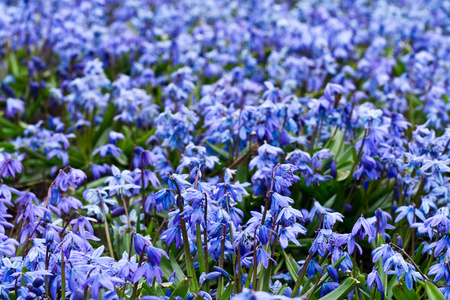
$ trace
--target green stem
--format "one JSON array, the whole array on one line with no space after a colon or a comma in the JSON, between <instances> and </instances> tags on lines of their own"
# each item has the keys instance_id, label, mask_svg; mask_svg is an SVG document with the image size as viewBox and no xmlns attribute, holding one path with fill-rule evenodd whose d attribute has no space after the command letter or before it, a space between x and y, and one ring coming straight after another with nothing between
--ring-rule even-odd
<instances>
[{"instance_id":1,"label":"green stem","mask_svg":"<svg viewBox=\"0 0 450 300\"><path fill-rule=\"evenodd\" d=\"M291 298L293 298L297 297L298 292L301 285L301 283L305 274L306 274L307 267L309 263L312 256L312 252L310 252L307 257L299 274L293 290L292 291Z\"/></svg>"},{"instance_id":2,"label":"green stem","mask_svg":"<svg viewBox=\"0 0 450 300\"><path fill-rule=\"evenodd\" d=\"M203 249L201 236L201 232L200 225L198 224L196 224L196 237L197 249L198 255L199 269L201 273L205 272L206 274L205 263L204 254ZM203 288L206 292L206 287L204 287Z\"/></svg>"},{"instance_id":3,"label":"green stem","mask_svg":"<svg viewBox=\"0 0 450 300\"><path fill-rule=\"evenodd\" d=\"M104 206L103 200L98 190L97 189L97 193L100 200L100 203L104 219L105 223L105 231L107 242L107 243L111 257L114 259L114 253L112 245L110 236L108 223L106 214ZM131 256L131 253L129 253L129 256Z\"/></svg>"},{"instance_id":4,"label":"green stem","mask_svg":"<svg viewBox=\"0 0 450 300\"><path fill-rule=\"evenodd\" d=\"M192 278L189 281L189 285L192 292L196 292L198 289L198 284L196 278L195 269L191 257L189 246L189 239L187 233L186 224L184 219L182 216L184 209L183 203L183 199L181 195L181 191L176 181L170 173L168 173L169 178L173 181L177 189L178 199L178 204L180 212L180 223L183 241L183 245L186 262L186 268L187 266L188 275Z\"/></svg>"},{"instance_id":5,"label":"green stem","mask_svg":"<svg viewBox=\"0 0 450 300\"><path fill-rule=\"evenodd\" d=\"M134 283L132 295L130 299L133 300L135 300L137 295L138 286L139 282L139 279L138 281ZM138 265L138 268L141 267L142 264L144 259L145 247L146 249L147 245L144 245L144 246L141 253Z\"/></svg>"},{"instance_id":6,"label":"green stem","mask_svg":"<svg viewBox=\"0 0 450 300\"><path fill-rule=\"evenodd\" d=\"M219 261L219 267L222 268L223 268L224 262L224 252L225 248L226 232L226 228L224 225L222 233L221 250L221 255ZM215 298L220 299L221 295L223 291L223 278L221 275L218 280L217 297Z\"/></svg>"},{"instance_id":7,"label":"green stem","mask_svg":"<svg viewBox=\"0 0 450 300\"><path fill-rule=\"evenodd\" d=\"M66 292L65 286L66 282L65 277L65 271L64 254L64 250L63 252L61 248L61 290L62 300L65 300L65 290Z\"/></svg>"}]
</instances>

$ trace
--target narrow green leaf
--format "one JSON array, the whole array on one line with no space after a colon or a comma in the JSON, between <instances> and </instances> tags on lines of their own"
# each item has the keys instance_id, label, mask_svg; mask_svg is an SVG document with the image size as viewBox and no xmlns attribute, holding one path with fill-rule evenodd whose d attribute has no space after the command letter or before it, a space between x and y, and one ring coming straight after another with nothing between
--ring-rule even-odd
<instances>
[{"instance_id":1,"label":"narrow green leaf","mask_svg":"<svg viewBox=\"0 0 450 300\"><path fill-rule=\"evenodd\" d=\"M399 283L392 288L392 291L394 296L396 300L404 300L415 299L417 298L415 292L411 290L408 290L402 279L402 282Z\"/></svg>"},{"instance_id":2,"label":"narrow green leaf","mask_svg":"<svg viewBox=\"0 0 450 300\"><path fill-rule=\"evenodd\" d=\"M237 167L237 171L235 175L235 181L238 181L242 183L247 181L248 171L248 166L245 162L244 164L239 164Z\"/></svg>"},{"instance_id":3,"label":"narrow green leaf","mask_svg":"<svg viewBox=\"0 0 450 300\"><path fill-rule=\"evenodd\" d=\"M343 142L344 136L345 136L343 131L339 130L338 129L333 137L332 136L333 141L331 144L331 146L329 152L333 154L335 159L339 154L339 151Z\"/></svg>"},{"instance_id":4,"label":"narrow green leaf","mask_svg":"<svg viewBox=\"0 0 450 300\"><path fill-rule=\"evenodd\" d=\"M107 108L104 114L103 115L103 120L98 129L95 133L94 142L93 144L97 144L96 143L99 138L107 129L113 123L113 119L115 115L116 108L113 103L110 103Z\"/></svg>"},{"instance_id":5,"label":"narrow green leaf","mask_svg":"<svg viewBox=\"0 0 450 300\"><path fill-rule=\"evenodd\" d=\"M17 60L13 51L10 51L9 54L8 60L11 70L12 74L17 78L19 77L19 66Z\"/></svg>"},{"instance_id":6,"label":"narrow green leaf","mask_svg":"<svg viewBox=\"0 0 450 300\"><path fill-rule=\"evenodd\" d=\"M176 289L175 284L172 282L164 282L161 284L162 288L166 288L165 289L167 288L172 292Z\"/></svg>"},{"instance_id":7,"label":"narrow green leaf","mask_svg":"<svg viewBox=\"0 0 450 300\"><path fill-rule=\"evenodd\" d=\"M425 281L425 290L429 299L432 300L444 300L446 299L442 293L436 286L433 282L427 281Z\"/></svg>"},{"instance_id":8,"label":"narrow green leaf","mask_svg":"<svg viewBox=\"0 0 450 300\"><path fill-rule=\"evenodd\" d=\"M161 297L165 297L166 295L159 284L156 281L153 286L153 290L156 296Z\"/></svg>"},{"instance_id":9,"label":"narrow green leaf","mask_svg":"<svg viewBox=\"0 0 450 300\"><path fill-rule=\"evenodd\" d=\"M178 295L179 296L183 299L185 299L188 291L188 288L189 278L185 277L180 283L170 297L169 300L175 299Z\"/></svg>"},{"instance_id":10,"label":"narrow green leaf","mask_svg":"<svg viewBox=\"0 0 450 300\"><path fill-rule=\"evenodd\" d=\"M202 273L206 272L205 259L205 258L203 250L203 245L201 236L201 232L200 225L198 224L196 224L196 240L197 246L198 260L200 273Z\"/></svg>"},{"instance_id":11,"label":"narrow green leaf","mask_svg":"<svg viewBox=\"0 0 450 300\"><path fill-rule=\"evenodd\" d=\"M394 275L388 283L386 289L386 295L388 299L393 297L393 288L398 282L396 275L395 277ZM379 271L381 270L379 269L378 269Z\"/></svg>"},{"instance_id":12,"label":"narrow green leaf","mask_svg":"<svg viewBox=\"0 0 450 300\"><path fill-rule=\"evenodd\" d=\"M230 299L231 294L234 286L234 282L230 282L225 290L222 294L220 298L220 300L226 300Z\"/></svg>"},{"instance_id":13,"label":"narrow green leaf","mask_svg":"<svg viewBox=\"0 0 450 300\"><path fill-rule=\"evenodd\" d=\"M420 259L422 255L423 250L425 243L421 243L413 259L416 264L419 264L420 263Z\"/></svg>"},{"instance_id":14,"label":"narrow green leaf","mask_svg":"<svg viewBox=\"0 0 450 300\"><path fill-rule=\"evenodd\" d=\"M284 284L278 291L276 294L277 295L283 295L287 287L287 284Z\"/></svg>"},{"instance_id":15,"label":"narrow green leaf","mask_svg":"<svg viewBox=\"0 0 450 300\"><path fill-rule=\"evenodd\" d=\"M229 158L229 154L227 152L220 148L216 146L211 144L208 140L204 140L205 144L207 145L213 150L227 159Z\"/></svg>"},{"instance_id":16,"label":"narrow green leaf","mask_svg":"<svg viewBox=\"0 0 450 300\"><path fill-rule=\"evenodd\" d=\"M340 300L345 298L356 286L359 282L354 278L349 277L337 288L335 290L321 298L319 299L324 300Z\"/></svg>"},{"instance_id":17,"label":"narrow green leaf","mask_svg":"<svg viewBox=\"0 0 450 300\"><path fill-rule=\"evenodd\" d=\"M146 281L144 281L139 287L141 297L142 296L155 296L154 290L150 287ZM161 296L165 296L164 294Z\"/></svg>"},{"instance_id":18,"label":"narrow green leaf","mask_svg":"<svg viewBox=\"0 0 450 300\"><path fill-rule=\"evenodd\" d=\"M171 251L169 254L170 262L171 268L172 266L171 272L176 271L176 278L180 279L179 280L179 283L185 276L185 275L181 268L177 262L176 258L175 257Z\"/></svg>"},{"instance_id":19,"label":"narrow green leaf","mask_svg":"<svg viewBox=\"0 0 450 300\"><path fill-rule=\"evenodd\" d=\"M300 269L295 260L291 255L286 253L284 249L282 249L283 256L285 257L285 260L288 271L293 281L296 282L297 278L297 274L299 270Z\"/></svg>"}]
</instances>

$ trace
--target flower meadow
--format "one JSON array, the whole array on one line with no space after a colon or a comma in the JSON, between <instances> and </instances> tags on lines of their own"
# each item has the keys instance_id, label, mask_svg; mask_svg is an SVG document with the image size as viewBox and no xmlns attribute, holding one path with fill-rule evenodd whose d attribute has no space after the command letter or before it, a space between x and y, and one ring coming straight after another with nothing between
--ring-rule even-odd
<instances>
[{"instance_id":1,"label":"flower meadow","mask_svg":"<svg viewBox=\"0 0 450 300\"><path fill-rule=\"evenodd\" d=\"M9 300L166 299L378 299L450 299L450 0L344 0L340 1L212 0L0 0L0 298Z\"/></svg>"}]
</instances>

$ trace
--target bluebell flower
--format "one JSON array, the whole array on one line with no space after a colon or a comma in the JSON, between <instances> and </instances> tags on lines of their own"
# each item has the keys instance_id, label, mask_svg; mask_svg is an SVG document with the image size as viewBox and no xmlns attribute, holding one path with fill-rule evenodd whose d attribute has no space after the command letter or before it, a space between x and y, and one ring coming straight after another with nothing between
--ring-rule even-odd
<instances>
[{"instance_id":1,"label":"bluebell flower","mask_svg":"<svg viewBox=\"0 0 450 300\"><path fill-rule=\"evenodd\" d=\"M96 164L92 164L91 169L91 173L94 179L99 179L102 175L103 174L107 174L108 172L108 168L103 165Z\"/></svg>"},{"instance_id":2,"label":"bluebell flower","mask_svg":"<svg viewBox=\"0 0 450 300\"><path fill-rule=\"evenodd\" d=\"M125 138L125 137L122 133L113 131L110 131L109 134L109 142L112 144L116 144L118 140L124 140Z\"/></svg>"},{"instance_id":3,"label":"bluebell flower","mask_svg":"<svg viewBox=\"0 0 450 300\"><path fill-rule=\"evenodd\" d=\"M289 204L294 202L292 199L286 196L283 196L275 192L271 194L271 199L270 197L271 203L271 210L272 214L274 214L280 212L282 208L287 207Z\"/></svg>"},{"instance_id":4,"label":"bluebell flower","mask_svg":"<svg viewBox=\"0 0 450 300\"><path fill-rule=\"evenodd\" d=\"M5 115L10 118L14 117L15 116L19 113L21 113L25 111L25 102L22 100L20 99L8 98L6 100L6 108Z\"/></svg>"},{"instance_id":5,"label":"bluebell flower","mask_svg":"<svg viewBox=\"0 0 450 300\"><path fill-rule=\"evenodd\" d=\"M93 236L94 232L92 225L91 226L90 222L97 222L94 218L79 216L78 218L71 221L70 224L71 224L74 231L77 230L78 232L81 236L85 236L86 230L91 234L92 234Z\"/></svg>"},{"instance_id":6,"label":"bluebell flower","mask_svg":"<svg viewBox=\"0 0 450 300\"><path fill-rule=\"evenodd\" d=\"M450 239L447 235L443 235L440 239L430 244L429 244L428 248L430 249L434 249L434 256L436 257L440 255L445 249L445 254L447 257L449 253L450 255Z\"/></svg>"},{"instance_id":7,"label":"bluebell flower","mask_svg":"<svg viewBox=\"0 0 450 300\"><path fill-rule=\"evenodd\" d=\"M425 217L423 213L418 209L416 209L414 204L407 206L402 206L398 208L397 207L396 213L400 212L399 213L395 220L396 224L398 222L406 216L407 219L409 224L411 225L414 223L415 217L418 217L420 220L425 221Z\"/></svg>"},{"instance_id":8,"label":"bluebell flower","mask_svg":"<svg viewBox=\"0 0 450 300\"><path fill-rule=\"evenodd\" d=\"M214 270L218 271L216 272L220 272L220 273L223 277L227 278L229 277L229 273L224 270L224 269L217 266L214 266Z\"/></svg>"},{"instance_id":9,"label":"bluebell flower","mask_svg":"<svg viewBox=\"0 0 450 300\"><path fill-rule=\"evenodd\" d=\"M298 246L301 246L297 239L297 235L300 233L302 234L306 234L306 229L302 226L299 224L294 224L291 226L287 227L283 227L279 229L278 236L280 244L280 245L283 249L287 247L288 246L288 242L291 241Z\"/></svg>"},{"instance_id":10,"label":"bluebell flower","mask_svg":"<svg viewBox=\"0 0 450 300\"><path fill-rule=\"evenodd\" d=\"M171 174L172 178L169 178L168 185L168 187L176 192L178 192L178 188L182 191L187 188L191 186L191 184L187 181L184 179L188 178L188 175L181 174L183 175L175 174Z\"/></svg>"},{"instance_id":11,"label":"bluebell flower","mask_svg":"<svg viewBox=\"0 0 450 300\"><path fill-rule=\"evenodd\" d=\"M322 297L330 293L336 289L336 288L340 286L340 284L336 282L324 282L322 285L321 291L319 295L321 297Z\"/></svg>"},{"instance_id":12,"label":"bluebell flower","mask_svg":"<svg viewBox=\"0 0 450 300\"><path fill-rule=\"evenodd\" d=\"M182 245L182 240L181 231L179 227L172 227L166 230L161 233L161 239L164 240L165 240L166 245L169 245L175 242L175 245L177 249Z\"/></svg>"},{"instance_id":13,"label":"bluebell flower","mask_svg":"<svg viewBox=\"0 0 450 300\"><path fill-rule=\"evenodd\" d=\"M372 238L376 236L376 232L375 228L372 227L365 218L364 218L362 214L361 216L358 220L353 227L351 234L354 236L358 236L358 238L362 239L366 236L368 235Z\"/></svg>"},{"instance_id":14,"label":"bluebell flower","mask_svg":"<svg viewBox=\"0 0 450 300\"><path fill-rule=\"evenodd\" d=\"M431 275L435 275L434 282L436 282L442 278L443 276L446 282L448 282L450 281L450 277L449 268L448 262L441 258L439 263L436 264L431 266L428 274Z\"/></svg>"},{"instance_id":15,"label":"bluebell flower","mask_svg":"<svg viewBox=\"0 0 450 300\"><path fill-rule=\"evenodd\" d=\"M372 251L373 261L374 262L378 261L378 260L382 259L382 262L384 266L386 262L386 261L394 255L395 253L391 246L388 244L382 244L381 246L377 248Z\"/></svg>"},{"instance_id":16,"label":"bluebell flower","mask_svg":"<svg viewBox=\"0 0 450 300\"><path fill-rule=\"evenodd\" d=\"M331 279L335 281L336 282L340 281L339 280L339 276L337 271L334 267L333 265L330 265L326 266L327 271Z\"/></svg>"},{"instance_id":17,"label":"bluebell flower","mask_svg":"<svg viewBox=\"0 0 450 300\"><path fill-rule=\"evenodd\" d=\"M393 274L397 275L397 279L400 280L400 276L404 273L404 277L407 288L410 290L412 289L413 280L417 281L418 278L423 280L427 278L422 278L422 276L416 271L412 265L406 262L400 253L396 253L384 262L384 271L388 274ZM394 270L390 271L391 268L394 268Z\"/></svg>"},{"instance_id":18,"label":"bluebell flower","mask_svg":"<svg viewBox=\"0 0 450 300\"><path fill-rule=\"evenodd\" d=\"M0 177L7 178L11 176L11 177L15 177L16 174L20 174L22 172L23 166L21 162L25 158L25 154L21 154L19 155L15 158L10 154L6 152L3 152L0 156Z\"/></svg>"},{"instance_id":19,"label":"bluebell flower","mask_svg":"<svg viewBox=\"0 0 450 300\"><path fill-rule=\"evenodd\" d=\"M172 192L171 193L168 189L164 189L159 191L154 195L156 203L161 203L164 208L164 209L169 210L171 204L174 205L176 204L176 200L175 197Z\"/></svg>"},{"instance_id":20,"label":"bluebell flower","mask_svg":"<svg viewBox=\"0 0 450 300\"><path fill-rule=\"evenodd\" d=\"M434 216L432 216L426 220L425 220L424 224L423 224L425 228L432 227L432 228L437 227L438 232L441 233L446 233L450 231L450 221L448 218L448 208L440 208L436 213Z\"/></svg>"},{"instance_id":21,"label":"bluebell flower","mask_svg":"<svg viewBox=\"0 0 450 300\"><path fill-rule=\"evenodd\" d=\"M95 149L92 154L95 155L100 152L100 156L103 158L107 156L112 156L118 158L120 157L120 153L124 152L119 148L113 144L106 144Z\"/></svg>"},{"instance_id":22,"label":"bluebell flower","mask_svg":"<svg viewBox=\"0 0 450 300\"><path fill-rule=\"evenodd\" d=\"M376 287L379 293L383 295L385 290L385 288L380 277L377 269L373 269L371 273L370 272L367 278L367 283L366 283L368 286L370 291L372 291L373 288Z\"/></svg>"},{"instance_id":23,"label":"bluebell flower","mask_svg":"<svg viewBox=\"0 0 450 300\"><path fill-rule=\"evenodd\" d=\"M102 288L112 291L115 290L115 286L119 284L124 284L125 282L124 280L116 277L110 276L107 272L101 271L94 272L94 274L91 273L92 276L88 278L84 284L85 287L89 285L90 286L90 290L93 297L96 298L99 296L100 290Z\"/></svg>"},{"instance_id":24,"label":"bluebell flower","mask_svg":"<svg viewBox=\"0 0 450 300\"><path fill-rule=\"evenodd\" d=\"M314 258L311 258L309 263L307 267L307 272L308 278L313 279L316 273L317 272L322 273L322 267L316 262Z\"/></svg>"},{"instance_id":25,"label":"bluebell flower","mask_svg":"<svg viewBox=\"0 0 450 300\"><path fill-rule=\"evenodd\" d=\"M366 155L362 155L361 160L361 162L358 168L352 176L355 177L355 174L358 181L361 177L361 176L365 174L368 178L370 180L379 179L380 175L377 170L375 160L371 157Z\"/></svg>"},{"instance_id":26,"label":"bluebell flower","mask_svg":"<svg viewBox=\"0 0 450 300\"><path fill-rule=\"evenodd\" d=\"M437 198L433 195L426 195L428 196L421 197L421 204L420 209L426 214L428 214L430 212L430 208L433 208L436 212L438 209L435 203L436 199Z\"/></svg>"}]
</instances>

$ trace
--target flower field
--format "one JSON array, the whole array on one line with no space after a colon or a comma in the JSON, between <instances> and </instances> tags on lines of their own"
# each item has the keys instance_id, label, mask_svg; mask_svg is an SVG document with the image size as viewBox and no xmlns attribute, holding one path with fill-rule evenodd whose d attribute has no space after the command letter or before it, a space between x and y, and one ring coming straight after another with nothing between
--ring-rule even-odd
<instances>
[{"instance_id":1,"label":"flower field","mask_svg":"<svg viewBox=\"0 0 450 300\"><path fill-rule=\"evenodd\" d=\"M0 299L14 300L163 299L260 299L357 300L450 299L450 1L446 0L298 0L0 0Z\"/></svg>"}]
</instances>

